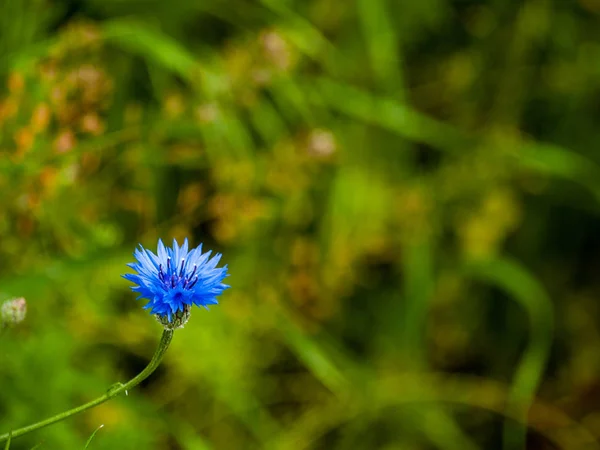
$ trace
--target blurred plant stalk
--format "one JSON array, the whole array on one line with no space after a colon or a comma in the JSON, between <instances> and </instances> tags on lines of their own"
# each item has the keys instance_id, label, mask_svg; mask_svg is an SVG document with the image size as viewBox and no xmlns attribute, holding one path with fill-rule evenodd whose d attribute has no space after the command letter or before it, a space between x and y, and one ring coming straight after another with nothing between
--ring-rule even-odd
<instances>
[{"instance_id":1,"label":"blurred plant stalk","mask_svg":"<svg viewBox=\"0 0 600 450\"><path fill-rule=\"evenodd\" d=\"M160 342L149 364L136 376L126 383L116 383L109 388L105 394L83 405L58 414L36 423L14 430L12 430L7 433L0 435L0 443L5 442L34 431L61 421L99 405L124 392L126 393L148 377L154 372L159 365L173 337L174 330L164 329Z\"/></svg>"}]
</instances>

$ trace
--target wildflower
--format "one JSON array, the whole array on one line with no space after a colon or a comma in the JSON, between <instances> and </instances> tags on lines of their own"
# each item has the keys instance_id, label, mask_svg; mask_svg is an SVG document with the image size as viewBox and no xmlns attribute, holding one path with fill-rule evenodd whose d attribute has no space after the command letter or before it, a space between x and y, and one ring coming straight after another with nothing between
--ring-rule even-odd
<instances>
[{"instance_id":1,"label":"wildflower","mask_svg":"<svg viewBox=\"0 0 600 450\"><path fill-rule=\"evenodd\" d=\"M25 299L21 297L5 301L0 308L0 324L7 324L7 325L20 323L25 319L26 313L27 308Z\"/></svg>"},{"instance_id":2,"label":"wildflower","mask_svg":"<svg viewBox=\"0 0 600 450\"><path fill-rule=\"evenodd\" d=\"M211 251L202 254L202 245L188 252L188 240L186 239L180 248L175 239L172 248L165 247L161 240L158 241L158 250L156 255L142 246L133 253L138 263L127 264L138 273L122 275L128 280L136 284L131 289L139 294L138 299L143 298L150 301L143 307L149 310L165 328L173 329L182 327L189 320L191 305L201 306L208 309L208 305L219 303L215 298L230 286L222 283L223 279L228 276L227 271L227 266L220 268L216 267L221 257L218 253L210 259Z\"/></svg>"},{"instance_id":3,"label":"wildflower","mask_svg":"<svg viewBox=\"0 0 600 450\"><path fill-rule=\"evenodd\" d=\"M308 138L308 149L311 154L318 157L327 157L332 155L336 150L336 141L334 135L329 130L317 129L311 132Z\"/></svg>"},{"instance_id":4,"label":"wildflower","mask_svg":"<svg viewBox=\"0 0 600 450\"><path fill-rule=\"evenodd\" d=\"M54 147L57 153L64 153L70 150L75 147L76 143L76 139L75 135L73 131L69 129L65 129L59 133L54 142Z\"/></svg>"}]
</instances>

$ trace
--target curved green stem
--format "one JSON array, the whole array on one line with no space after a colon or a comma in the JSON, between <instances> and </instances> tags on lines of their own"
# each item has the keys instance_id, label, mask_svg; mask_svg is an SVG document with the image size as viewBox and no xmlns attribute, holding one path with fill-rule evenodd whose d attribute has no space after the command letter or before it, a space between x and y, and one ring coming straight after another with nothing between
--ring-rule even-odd
<instances>
[{"instance_id":1,"label":"curved green stem","mask_svg":"<svg viewBox=\"0 0 600 450\"><path fill-rule=\"evenodd\" d=\"M161 340L149 364L136 376L126 383L118 383L110 387L105 394L85 404L67 411L58 414L49 418L22 428L0 435L0 443L9 439L9 437L15 438L55 423L99 405L116 396L123 392L126 392L136 386L154 372L160 363L172 339L174 331L165 329L162 335Z\"/></svg>"}]
</instances>

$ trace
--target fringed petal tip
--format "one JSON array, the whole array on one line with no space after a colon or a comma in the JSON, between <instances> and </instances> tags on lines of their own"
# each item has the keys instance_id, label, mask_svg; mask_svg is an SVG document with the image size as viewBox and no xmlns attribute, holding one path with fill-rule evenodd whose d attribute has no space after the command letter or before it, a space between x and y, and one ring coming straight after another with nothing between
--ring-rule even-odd
<instances>
[{"instance_id":1,"label":"fringed petal tip","mask_svg":"<svg viewBox=\"0 0 600 450\"><path fill-rule=\"evenodd\" d=\"M160 238L158 241L156 254L140 245L134 252L134 256L137 262L126 265L137 273L124 274L122 277L135 284L131 289L139 293L138 299L149 299L148 303L143 307L158 317L167 318L169 323L173 317L177 316L180 312L187 311L193 305L201 306L208 310L208 305L218 304L216 297L231 286L222 283L223 279L229 276L227 264L220 268L216 267L222 257L222 253L215 253L211 259L212 251L202 252L202 244L190 250L187 237L180 246L174 238L172 247L166 247Z\"/></svg>"}]
</instances>

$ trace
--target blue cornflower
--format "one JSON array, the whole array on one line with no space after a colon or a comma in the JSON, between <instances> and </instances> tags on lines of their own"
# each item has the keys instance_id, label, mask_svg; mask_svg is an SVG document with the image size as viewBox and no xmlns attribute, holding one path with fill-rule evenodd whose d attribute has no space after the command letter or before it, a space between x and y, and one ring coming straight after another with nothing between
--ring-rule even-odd
<instances>
[{"instance_id":1,"label":"blue cornflower","mask_svg":"<svg viewBox=\"0 0 600 450\"><path fill-rule=\"evenodd\" d=\"M172 248L165 247L162 241L158 240L158 250L156 254L142 246L133 253L138 263L127 264L138 273L122 275L128 280L136 284L131 289L139 294L138 299L142 298L150 300L143 308L150 310L165 327L174 328L183 326L189 317L191 305L206 306L219 303L215 298L230 286L222 283L223 279L228 276L227 271L227 266L220 268L216 267L222 255L218 253L210 259L211 251L202 254L202 244L188 252L188 242L187 237L180 248L175 239Z\"/></svg>"}]
</instances>

